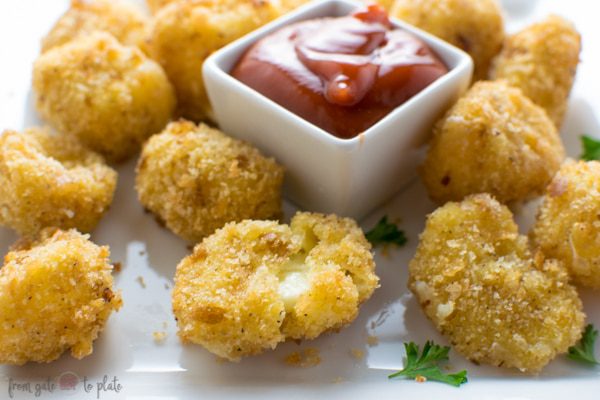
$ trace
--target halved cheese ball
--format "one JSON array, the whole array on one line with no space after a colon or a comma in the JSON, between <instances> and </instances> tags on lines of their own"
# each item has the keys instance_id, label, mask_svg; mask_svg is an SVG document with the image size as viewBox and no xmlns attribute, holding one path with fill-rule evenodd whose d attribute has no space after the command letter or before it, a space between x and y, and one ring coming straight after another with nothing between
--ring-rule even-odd
<instances>
[{"instance_id":1,"label":"halved cheese ball","mask_svg":"<svg viewBox=\"0 0 600 400\"><path fill-rule=\"evenodd\" d=\"M576 162L571 160L563 165L548 187L544 201L538 212L536 223L531 233L532 240L547 256L559 259L565 264L573 281L579 285L600 289L600 162L596 161L585 162L581 161Z\"/></svg>"},{"instance_id":2,"label":"halved cheese ball","mask_svg":"<svg viewBox=\"0 0 600 400\"><path fill-rule=\"evenodd\" d=\"M38 128L32 128L20 133L13 131L6 131L0 135L0 225L8 226L23 235L35 234L45 227L74 228L84 232L92 231L111 204L117 180L117 173L105 164L104 159L99 155L85 148L76 138Z\"/></svg>"},{"instance_id":3,"label":"halved cheese ball","mask_svg":"<svg viewBox=\"0 0 600 400\"><path fill-rule=\"evenodd\" d=\"M446 335L457 351L474 362L517 369L530 373L538 372L558 354L564 353L581 338L585 316L582 310L582 304L574 287L569 284L566 269L558 260L544 258L542 252L531 252L526 236L520 235L510 211L486 193L469 197L459 203L451 202L439 208L429 216L415 256L409 266L409 286L428 317L442 334Z\"/></svg>"},{"instance_id":4,"label":"halved cheese ball","mask_svg":"<svg viewBox=\"0 0 600 400\"><path fill-rule=\"evenodd\" d=\"M155 62L146 57L138 48L123 46L109 33L96 31L92 34L77 38L66 44L47 51L36 60L33 71L33 86L36 98L36 107L41 116L59 131L75 136L87 146L99 152L111 161L122 161L134 154L146 138L164 128L170 119L175 107L175 98L173 89L161 67Z\"/></svg>"},{"instance_id":5,"label":"halved cheese ball","mask_svg":"<svg viewBox=\"0 0 600 400\"><path fill-rule=\"evenodd\" d=\"M22 240L5 256L4 265L0 270L0 363L19 365L29 362L51 362L68 350L74 358L80 359L92 353L94 341L103 329L110 314L122 306L121 295L113 290L112 266L108 261L109 251L107 247L99 247L88 240L88 236L80 234L74 230L64 231L47 228L34 240Z\"/></svg>"},{"instance_id":6,"label":"halved cheese ball","mask_svg":"<svg viewBox=\"0 0 600 400\"><path fill-rule=\"evenodd\" d=\"M319 214L297 213L289 226L270 221L246 221L228 224L196 246L192 255L182 260L177 269L173 294L173 309L178 322L180 338L185 342L197 343L216 355L234 361L244 356L260 353L287 339L313 339L325 332L339 329L353 321L357 316L359 305L370 297L379 281L374 271L375 267L369 243L353 220Z\"/></svg>"}]
</instances>

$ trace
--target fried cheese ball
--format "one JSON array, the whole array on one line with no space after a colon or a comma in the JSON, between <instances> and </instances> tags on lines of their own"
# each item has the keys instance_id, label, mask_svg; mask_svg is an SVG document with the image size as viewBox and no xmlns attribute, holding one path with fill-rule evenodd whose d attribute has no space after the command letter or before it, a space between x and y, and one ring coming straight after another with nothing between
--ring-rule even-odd
<instances>
[{"instance_id":1,"label":"fried cheese ball","mask_svg":"<svg viewBox=\"0 0 600 400\"><path fill-rule=\"evenodd\" d=\"M312 0L279 0L279 3L283 11L283 13L291 11L310 2ZM368 4L372 3L376 3L382 6L385 10L389 10L394 2L394 0L360 0L364 3ZM168 0L162 0L165 1L170 1Z\"/></svg>"},{"instance_id":2,"label":"fried cheese ball","mask_svg":"<svg viewBox=\"0 0 600 400\"><path fill-rule=\"evenodd\" d=\"M563 353L578 341L583 329L585 316L582 311L582 304L575 289L568 282L568 276L562 264L558 260L545 259L541 252L531 253L527 238L519 234L510 211L486 193L469 197L460 203L447 203L429 216L414 258L409 264L409 285L428 317L440 332L448 337L456 350L474 362L519 369L523 372L534 373L539 371L558 354Z\"/></svg>"},{"instance_id":3,"label":"fried cheese ball","mask_svg":"<svg viewBox=\"0 0 600 400\"><path fill-rule=\"evenodd\" d=\"M281 215L281 187L285 171L273 159L264 157L258 150L248 144L229 137L217 130L202 124L198 126L191 122L182 120L169 124L163 132L150 138L144 147L137 167L136 188L140 202L172 231L179 236L193 243L198 242L228 222L249 219L278 219Z\"/></svg>"},{"instance_id":4,"label":"fried cheese ball","mask_svg":"<svg viewBox=\"0 0 600 400\"><path fill-rule=\"evenodd\" d=\"M281 12L277 2L273 0L207 0L203 1L191 0L182 0L168 4L159 10L154 19L149 50L152 57L162 65L175 88L177 95L179 111L182 116L197 122L203 120L212 118L212 110L204 87L202 68L204 61L210 54L229 43L277 17Z\"/></svg>"},{"instance_id":5,"label":"fried cheese ball","mask_svg":"<svg viewBox=\"0 0 600 400\"><path fill-rule=\"evenodd\" d=\"M52 133L47 129L33 128L20 133L13 131L6 131L0 135L0 225L8 226L22 235L35 234L45 227L53 226L65 229L74 228L86 232L93 230L112 202L118 174L105 164L101 156L85 148L73 137Z\"/></svg>"},{"instance_id":6,"label":"fried cheese ball","mask_svg":"<svg viewBox=\"0 0 600 400\"><path fill-rule=\"evenodd\" d=\"M293 10L301 6L310 2L312 0L269 0L273 5L279 7L280 11L282 14ZM162 8L168 4L181 0L146 0L147 5L153 14L155 14ZM377 0L376 2L383 6L388 11L395 0ZM368 3L372 2L372 0L362 0L363 2ZM203 0L206 1L214 1L212 0ZM238 2L241 0L233 0Z\"/></svg>"},{"instance_id":7,"label":"fried cheese ball","mask_svg":"<svg viewBox=\"0 0 600 400\"><path fill-rule=\"evenodd\" d=\"M243 356L258 354L287 339L312 339L326 332L338 330L356 319L360 304L367 300L378 286L370 243L353 220L310 213L297 213L289 225L281 225L274 221L246 221L228 224L198 244L191 255L182 260L177 269L172 297L174 313L178 322L180 338L185 342L197 343L216 355L236 362Z\"/></svg>"},{"instance_id":8,"label":"fried cheese ball","mask_svg":"<svg viewBox=\"0 0 600 400\"><path fill-rule=\"evenodd\" d=\"M36 96L36 107L41 116L58 130L78 137L84 144L101 153L111 161L122 161L137 151L146 138L162 129L170 119L175 107L175 98L173 89L161 67L155 62L146 57L139 49L122 45L112 36L105 32L95 32L87 36L76 39L64 45L52 49L41 55L34 64L33 77L33 86Z\"/></svg>"},{"instance_id":9,"label":"fried cheese ball","mask_svg":"<svg viewBox=\"0 0 600 400\"><path fill-rule=\"evenodd\" d=\"M560 127L567 107L567 102L573 83L579 61L579 56L581 49L581 36L576 30L573 24L561 17L553 15L538 23L531 25L520 32L507 38L502 51L495 61L493 70L491 75L492 79L506 79L510 85L520 88L526 96L546 110L556 125Z\"/></svg>"},{"instance_id":10,"label":"fried cheese ball","mask_svg":"<svg viewBox=\"0 0 600 400\"><path fill-rule=\"evenodd\" d=\"M156 14L159 10L168 4L172 3L180 0L146 0L146 3L152 14Z\"/></svg>"},{"instance_id":11,"label":"fried cheese ball","mask_svg":"<svg viewBox=\"0 0 600 400\"><path fill-rule=\"evenodd\" d=\"M446 114L435 126L431 143L421 173L431 198L440 203L452 200L462 200L466 195L486 192L492 194L502 203L525 200L542 193L564 159L564 150L555 126L544 111L524 96L520 90L508 86L502 82L481 81L476 83Z\"/></svg>"},{"instance_id":12,"label":"fried cheese ball","mask_svg":"<svg viewBox=\"0 0 600 400\"><path fill-rule=\"evenodd\" d=\"M473 59L475 68L474 73L474 80L486 79L492 59L501 51L505 33L501 8L496 0L396 0L391 7L390 14L394 17L398 18L418 27L460 48L469 54Z\"/></svg>"},{"instance_id":13,"label":"fried cheese ball","mask_svg":"<svg viewBox=\"0 0 600 400\"><path fill-rule=\"evenodd\" d=\"M68 350L74 358L80 359L92 353L94 341L103 329L110 314L122 306L121 294L113 290L112 266L108 261L109 251L107 247L100 247L89 241L87 235L83 235L74 230L64 231L49 228L42 231L36 240L23 240L17 243L5 258L4 265L0 270L0 363L19 365L29 362L51 362Z\"/></svg>"},{"instance_id":14,"label":"fried cheese ball","mask_svg":"<svg viewBox=\"0 0 600 400\"><path fill-rule=\"evenodd\" d=\"M71 5L67 12L61 16L51 30L42 41L42 52L66 43L78 37L88 35L97 30L105 31L111 34L124 45L139 46L144 46L147 22L144 16L136 9L123 1L117 0L71 0Z\"/></svg>"},{"instance_id":15,"label":"fried cheese ball","mask_svg":"<svg viewBox=\"0 0 600 400\"><path fill-rule=\"evenodd\" d=\"M576 284L600 290L600 162L570 161L564 164L548 187L544 201L539 210L536 222L531 233L532 240L546 255L560 260L566 265L572 279Z\"/></svg>"}]
</instances>

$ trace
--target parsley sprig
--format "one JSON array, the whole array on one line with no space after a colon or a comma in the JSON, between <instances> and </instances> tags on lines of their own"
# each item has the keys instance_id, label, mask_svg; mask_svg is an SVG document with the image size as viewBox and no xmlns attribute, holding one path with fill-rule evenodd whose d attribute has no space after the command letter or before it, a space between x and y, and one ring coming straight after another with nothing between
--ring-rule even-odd
<instances>
[{"instance_id":1,"label":"parsley sprig","mask_svg":"<svg viewBox=\"0 0 600 400\"><path fill-rule=\"evenodd\" d=\"M421 355L419 355L419 346L412 342L404 344L406 352L406 363L404 369L388 376L388 378L404 377L418 380L424 378L428 380L436 381L452 385L457 387L467 382L467 371L463 370L454 374L446 374L439 368L439 363L448 360L448 355L450 347L445 346L443 347L435 344L431 341L427 341L424 346Z\"/></svg>"},{"instance_id":2,"label":"parsley sprig","mask_svg":"<svg viewBox=\"0 0 600 400\"><path fill-rule=\"evenodd\" d=\"M600 160L600 140L598 140L589 136L583 135L581 139L583 150L583 154L579 157L583 160L587 161L596 160Z\"/></svg>"},{"instance_id":3,"label":"parsley sprig","mask_svg":"<svg viewBox=\"0 0 600 400\"><path fill-rule=\"evenodd\" d=\"M388 217L384 216L379 221L375 227L365 234L366 237L371 243L374 246L381 244L394 244L398 246L402 246L408 242L404 232L398 229L398 228L395 224L388 222Z\"/></svg>"},{"instance_id":4,"label":"parsley sprig","mask_svg":"<svg viewBox=\"0 0 600 400\"><path fill-rule=\"evenodd\" d=\"M594 352L595 346L595 342L599 333L592 324L588 324L585 328L582 338L578 344L569 348L567 357L572 360L588 364L589 365L596 365L600 364L596 358Z\"/></svg>"}]
</instances>

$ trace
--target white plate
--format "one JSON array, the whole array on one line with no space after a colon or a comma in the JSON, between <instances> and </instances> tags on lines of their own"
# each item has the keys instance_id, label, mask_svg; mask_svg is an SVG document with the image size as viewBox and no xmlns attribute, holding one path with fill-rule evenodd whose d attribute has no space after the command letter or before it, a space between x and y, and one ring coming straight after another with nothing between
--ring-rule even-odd
<instances>
[{"instance_id":1,"label":"white plate","mask_svg":"<svg viewBox=\"0 0 600 400\"><path fill-rule=\"evenodd\" d=\"M432 327L406 289L406 270L424 223L424 216L434 209L418 180L389 204L363 221L363 227L369 228L384 214L400 218L410 240L407 246L386 256L376 252L377 270L383 285L363 307L357 320L343 332L300 344L287 343L264 355L243 360L240 364L221 363L199 346L182 346L177 339L175 323L170 308L170 292L175 266L188 251L184 242L157 225L151 215L144 213L133 191L133 160L120 168L119 185L113 207L92 236L96 243L110 245L113 261L123 262L123 269L116 277L117 286L123 291L124 307L110 318L107 328L94 345L94 354L78 362L67 355L50 364L19 367L0 367L0 399L8 398L9 383L30 383L33 392L36 384L70 371L94 385L88 394L79 383L76 392L42 392L39 398L96 398L96 383L106 375L110 381L116 376L122 386L120 392L102 391L99 398L177 399L232 398L305 398L310 395L339 398L375 397L384 398L504 399L597 398L600 391L600 369L582 367L559 357L546 368L539 377L527 377L511 371L473 365L457 354L451 351L452 368L467 368L470 382L458 389L434 382L388 381L387 374L402 367L403 342L412 340L422 344L427 339L448 343ZM67 6L68 0L3 0L0 4L0 128L18 129L40 123L32 107L30 87L31 65L39 50L39 40ZM578 138L582 133L600 135L600 88L597 75L600 70L600 54L594 40L600 40L600 26L595 2L580 0L511 0L505 2L508 7L509 30L514 30L553 11L575 21L584 38L584 52L562 137L571 156L580 154ZM310 347L318 348L323 361L314 368L302 369L285 365L283 358L292 352ZM597 293L581 291L589 321L600 327L600 301ZM0 228L0 253L4 254L16 237L8 230ZM531 220L534 208L529 205L518 215L524 226ZM167 331L165 344L155 344L152 333L156 331ZM378 336L379 344L370 348L367 344L367 335ZM15 391L14 398L32 399L35 394ZM351 356L351 349L361 349L365 356L361 360ZM136 280L143 276L145 288ZM287 217L294 211L287 206Z\"/></svg>"}]
</instances>

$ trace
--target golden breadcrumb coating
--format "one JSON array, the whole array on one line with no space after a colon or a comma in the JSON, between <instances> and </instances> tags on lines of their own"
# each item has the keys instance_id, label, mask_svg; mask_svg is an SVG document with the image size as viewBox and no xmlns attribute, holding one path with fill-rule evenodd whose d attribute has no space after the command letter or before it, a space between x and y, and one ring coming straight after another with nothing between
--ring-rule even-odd
<instances>
[{"instance_id":1,"label":"golden breadcrumb coating","mask_svg":"<svg viewBox=\"0 0 600 400\"><path fill-rule=\"evenodd\" d=\"M510 85L520 88L526 96L546 110L556 125L560 127L567 107L568 96L571 90L579 61L579 56L581 49L581 36L576 30L573 24L561 17L553 15L538 23L531 25L520 32L507 38L502 51L495 61L491 77L495 79L506 79Z\"/></svg>"},{"instance_id":2,"label":"golden breadcrumb coating","mask_svg":"<svg viewBox=\"0 0 600 400\"><path fill-rule=\"evenodd\" d=\"M473 59L475 68L474 73L474 79L479 80L487 77L491 62L501 49L505 34L501 7L496 0L396 0L391 7L390 15L414 25L460 48L469 54Z\"/></svg>"},{"instance_id":3,"label":"golden breadcrumb coating","mask_svg":"<svg viewBox=\"0 0 600 400\"><path fill-rule=\"evenodd\" d=\"M280 5L284 13L289 12L310 2L312 0L280 0Z\"/></svg>"},{"instance_id":4,"label":"golden breadcrumb coating","mask_svg":"<svg viewBox=\"0 0 600 400\"><path fill-rule=\"evenodd\" d=\"M470 194L489 192L503 203L525 200L542 193L564 159L564 149L554 125L542 108L535 105L518 90L500 82L481 81L474 84L464 97L459 100L435 126L433 136L421 174L431 198L440 203L452 200L460 200Z\"/></svg>"},{"instance_id":5,"label":"golden breadcrumb coating","mask_svg":"<svg viewBox=\"0 0 600 400\"><path fill-rule=\"evenodd\" d=\"M561 260L566 266L572 279L576 284L593 288L600 289L600 162L594 161L567 161L561 168L548 187L544 201L539 210L536 223L531 233L532 240L547 256Z\"/></svg>"},{"instance_id":6,"label":"golden breadcrumb coating","mask_svg":"<svg viewBox=\"0 0 600 400\"><path fill-rule=\"evenodd\" d=\"M177 318L180 338L185 342L197 343L221 357L236 361L241 357L260 353L287 339L313 339L325 332L339 329L353 321L357 315L360 304L368 299L378 285L371 247L360 229L353 220L310 213L297 213L289 225L281 225L274 221L247 221L227 224L195 247L193 254L183 259L177 268L172 299L174 312Z\"/></svg>"},{"instance_id":7,"label":"golden breadcrumb coating","mask_svg":"<svg viewBox=\"0 0 600 400\"><path fill-rule=\"evenodd\" d=\"M409 266L409 285L428 317L442 334L447 335L456 350L474 362L519 369L524 372L538 372L558 354L563 353L580 339L585 317L582 311L582 304L575 289L568 282L568 276L562 264L557 260L545 259L541 252L532 253L529 248L527 238L519 234L510 211L486 193L469 197L460 203L447 203L429 216L415 256Z\"/></svg>"},{"instance_id":8,"label":"golden breadcrumb coating","mask_svg":"<svg viewBox=\"0 0 600 400\"><path fill-rule=\"evenodd\" d=\"M291 11L310 2L312 0L278 0L283 13ZM382 6L384 9L389 11L393 4L395 0L360 0L364 3L368 4L373 3L377 3ZM172 0L161 0L164 1L174 1ZM153 0L156 1L162 1L160 0ZM150 0L148 1L154 1Z\"/></svg>"},{"instance_id":9,"label":"golden breadcrumb coating","mask_svg":"<svg viewBox=\"0 0 600 400\"><path fill-rule=\"evenodd\" d=\"M50 31L42 41L42 52L66 43L78 37L88 35L95 31L105 31L111 34L124 45L144 46L147 21L140 11L123 1L119 0L71 0L71 6L58 20Z\"/></svg>"},{"instance_id":10,"label":"golden breadcrumb coating","mask_svg":"<svg viewBox=\"0 0 600 400\"><path fill-rule=\"evenodd\" d=\"M284 175L284 169L272 159L262 156L258 150L248 144L229 137L219 131L202 124L198 126L191 122L183 120L169 124L163 132L150 138L144 147L137 168L136 187L140 201L146 208L154 213L171 231L194 244L228 222L249 219L278 219L282 213L281 187Z\"/></svg>"},{"instance_id":11,"label":"golden breadcrumb coating","mask_svg":"<svg viewBox=\"0 0 600 400\"><path fill-rule=\"evenodd\" d=\"M0 137L0 225L8 226L23 235L35 234L45 227L53 226L65 229L74 228L86 232L92 231L112 202L118 174L105 164L101 156L85 148L73 137L52 133L47 129L33 128L20 133L13 131L4 131Z\"/></svg>"},{"instance_id":12,"label":"golden breadcrumb coating","mask_svg":"<svg viewBox=\"0 0 600 400\"><path fill-rule=\"evenodd\" d=\"M36 96L36 106L41 115L58 130L78 137L84 144L101 153L112 161L122 161L135 153L146 138L162 129L170 119L175 106L174 92L162 68L155 62L146 57L138 48L122 46L109 33L95 32L48 51L40 56L34 64L33 85Z\"/></svg>"},{"instance_id":13,"label":"golden breadcrumb coating","mask_svg":"<svg viewBox=\"0 0 600 400\"><path fill-rule=\"evenodd\" d=\"M197 121L204 120L213 116L204 86L202 71L204 60L213 52L229 43L275 18L281 13L280 9L273 0L182 0L165 5L155 16L151 36L150 53L164 68L176 91L180 114L185 117Z\"/></svg>"},{"instance_id":14,"label":"golden breadcrumb coating","mask_svg":"<svg viewBox=\"0 0 600 400\"><path fill-rule=\"evenodd\" d=\"M291 11L310 2L312 0L269 0L273 5L279 8L281 14ZM160 9L168 4L181 0L146 0L147 5L153 14L157 13ZM394 0L377 0L376 2L383 6L387 10L389 10ZM368 3L373 2L373 0L362 0L363 2ZM205 2L209 2L213 0L195 0L198 2L204 1ZM243 2L248 0L234 0L232 1ZM263 0L254 0L255 3L259 3Z\"/></svg>"},{"instance_id":15,"label":"golden breadcrumb coating","mask_svg":"<svg viewBox=\"0 0 600 400\"><path fill-rule=\"evenodd\" d=\"M169 4L180 0L146 0L146 3L152 14L156 14L160 9Z\"/></svg>"},{"instance_id":16,"label":"golden breadcrumb coating","mask_svg":"<svg viewBox=\"0 0 600 400\"><path fill-rule=\"evenodd\" d=\"M109 248L100 247L89 241L87 235L83 235L74 230L64 231L49 228L42 231L37 239L19 241L6 256L0 272L0 363L21 365L27 362L50 362L56 359L64 352L70 350L72 356L80 359L92 353L92 344L102 330L110 314L122 306L121 294L113 290L112 266L109 262Z\"/></svg>"}]
</instances>

